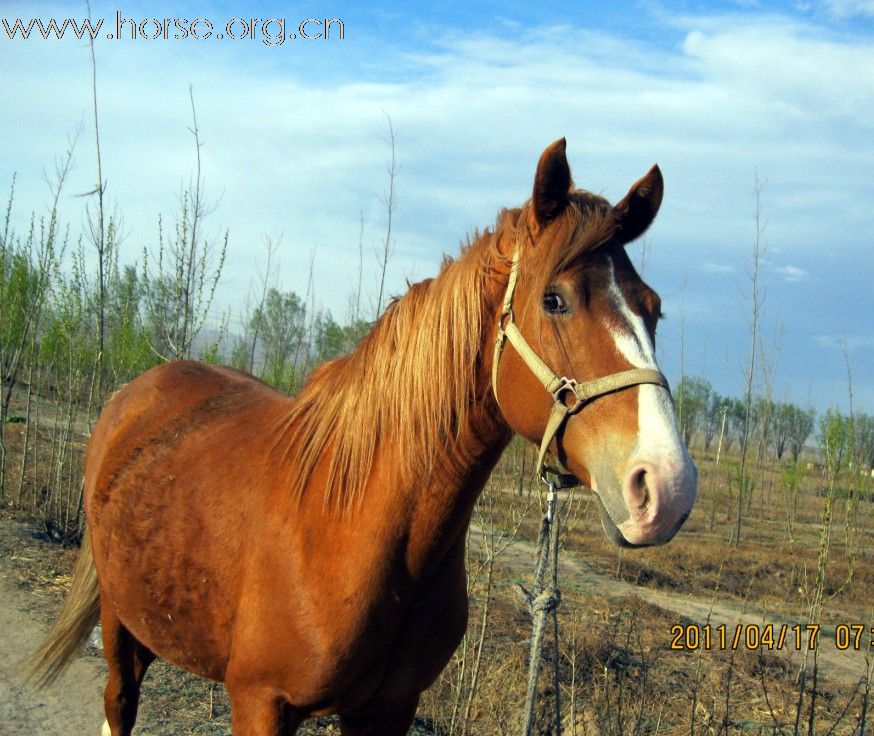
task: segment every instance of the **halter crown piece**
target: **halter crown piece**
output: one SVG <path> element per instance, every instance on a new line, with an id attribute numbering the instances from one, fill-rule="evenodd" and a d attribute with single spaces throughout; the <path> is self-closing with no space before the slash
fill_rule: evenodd
<path id="1" fill-rule="evenodd" d="M 550 444 L 571 415 L 577 412 L 590 402 L 604 395 L 642 384 L 654 384 L 669 389 L 668 381 L 660 371 L 654 369 L 638 368 L 622 371 L 580 383 L 570 378 L 557 376 L 534 351 L 522 335 L 515 322 L 512 307 L 512 300 L 518 277 L 520 247 L 517 243 L 513 258 L 508 284 L 498 325 L 492 368 L 492 387 L 499 405 L 497 383 L 499 363 L 505 340 L 509 340 L 521 358 L 553 398 L 553 404 L 540 445 L 536 468 L 537 473 L 549 472 L 564 480 L 560 486 L 579 485 L 579 481 L 568 482 L 569 475 L 544 465 L 544 459 Z M 566 404 L 566 394 L 573 394 L 573 404 Z"/>

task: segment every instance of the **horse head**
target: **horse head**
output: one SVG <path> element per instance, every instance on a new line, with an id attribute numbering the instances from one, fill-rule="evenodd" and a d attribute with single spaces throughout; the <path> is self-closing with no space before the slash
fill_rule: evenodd
<path id="1" fill-rule="evenodd" d="M 663 195 L 663 179 L 656 165 L 615 206 L 596 195 L 574 188 L 562 138 L 544 151 L 537 166 L 532 197 L 521 209 L 507 212 L 498 233 L 498 248 L 512 264 L 501 310 L 495 315 L 496 337 L 492 384 L 503 415 L 514 431 L 547 449 L 583 484 L 592 488 L 599 502 L 604 530 L 615 543 L 632 547 L 660 544 L 670 540 L 689 515 L 697 493 L 697 471 L 681 438 L 668 385 L 655 362 L 655 333 L 660 314 L 660 297 L 640 278 L 624 248 L 645 232 L 657 214 Z"/>

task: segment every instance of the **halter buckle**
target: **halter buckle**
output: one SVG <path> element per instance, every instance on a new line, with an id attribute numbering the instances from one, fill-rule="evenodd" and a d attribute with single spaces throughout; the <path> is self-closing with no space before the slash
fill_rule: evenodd
<path id="1" fill-rule="evenodd" d="M 563 395 L 566 391 L 570 391 L 574 398 L 574 403 L 568 409 L 569 414 L 574 413 L 582 407 L 582 402 L 577 395 L 575 390 L 578 384 L 576 380 L 562 376 L 559 380 L 561 384 L 551 393 L 555 402 L 559 402 L 563 401 Z"/>

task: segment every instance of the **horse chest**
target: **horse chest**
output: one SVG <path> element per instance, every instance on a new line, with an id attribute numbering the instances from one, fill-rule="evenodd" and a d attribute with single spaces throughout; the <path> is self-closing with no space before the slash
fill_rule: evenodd
<path id="1" fill-rule="evenodd" d="M 403 702 L 412 695 L 426 689 L 439 675 L 450 659 L 465 633 L 468 617 L 468 602 L 461 553 L 452 555 L 438 570 L 434 576 L 409 591 L 407 600 L 389 593 L 389 605 L 398 609 L 391 637 L 386 639 L 380 653 L 369 652 L 376 661 L 371 663 L 370 672 L 382 672 L 381 680 L 369 700 L 389 705 Z M 358 643 L 366 652 L 373 643 L 362 636 Z"/>
<path id="2" fill-rule="evenodd" d="M 400 572 L 369 576 L 372 585 L 345 587 L 347 578 L 342 569 L 310 571 L 310 585 L 300 585 L 300 578 L 278 584 L 290 593 L 279 611 L 274 598 L 268 607 L 263 600 L 244 601 L 237 623 L 232 669 L 247 670 L 257 662 L 260 670 L 273 670 L 277 687 L 288 694 L 291 701 L 315 712 L 340 707 L 387 707 L 406 702 L 434 681 L 451 657 L 464 634 L 467 621 L 467 600 L 462 551 L 454 551 L 426 580 L 412 581 Z M 262 590 L 267 581 L 258 574 L 243 587 L 248 591 Z"/>

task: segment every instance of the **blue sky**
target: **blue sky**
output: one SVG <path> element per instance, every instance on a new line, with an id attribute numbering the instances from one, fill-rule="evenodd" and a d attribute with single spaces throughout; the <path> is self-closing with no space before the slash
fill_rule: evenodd
<path id="1" fill-rule="evenodd" d="M 168 218 L 193 165 L 187 94 L 193 84 L 203 136 L 205 177 L 216 206 L 207 227 L 230 230 L 230 250 L 219 301 L 236 315 L 263 256 L 263 235 L 282 236 L 280 285 L 303 293 L 310 253 L 315 251 L 315 279 L 321 304 L 343 320 L 355 277 L 360 212 L 364 212 L 368 283 L 377 272 L 372 250 L 383 232 L 385 216 L 379 197 L 385 187 L 386 113 L 396 127 L 399 162 L 395 253 L 388 272 L 391 291 L 436 272 L 442 252 L 454 254 L 466 234 L 492 223 L 499 208 L 526 200 L 538 154 L 553 139 L 565 135 L 576 183 L 615 200 L 656 161 L 667 180 L 664 206 L 650 234 L 645 277 L 662 294 L 668 318 L 660 327 L 659 355 L 669 378 L 678 379 L 682 325 L 686 373 L 705 375 L 721 393 L 740 394 L 748 347 L 745 298 L 754 227 L 756 175 L 765 182 L 763 194 L 766 299 L 763 335 L 769 347 L 780 342 L 774 396 L 822 408 L 847 405 L 846 371 L 840 343 L 848 345 L 857 408 L 874 413 L 874 356 L 871 219 L 874 196 L 874 1 L 583 3 L 571 9 L 541 3 L 471 2 L 412 9 L 407 3 L 185 3 L 115 5 L 95 0 L 92 13 L 114 27 L 117 7 L 126 18 L 205 17 L 218 26 L 237 16 L 286 19 L 288 30 L 307 17 L 342 18 L 344 40 L 296 41 L 269 48 L 258 40 L 98 41 L 97 48 L 104 164 L 110 197 L 125 218 L 122 260 L 133 261 L 155 243 L 158 213 Z M 88 49 L 76 40 L 10 42 L 0 35 L 0 73 L 5 91 L 0 113 L 0 184 L 18 175 L 15 217 L 20 224 L 47 201 L 42 176 L 79 122 L 86 124 L 62 214 L 75 231 L 81 227 L 83 199 L 72 196 L 93 187 Z M 81 3 L 3 2 L 2 18 L 83 16 Z"/>

